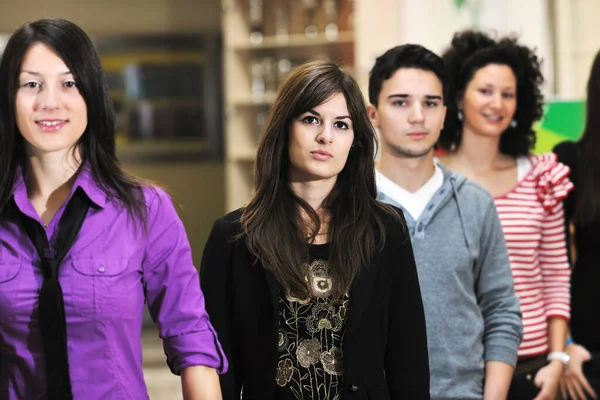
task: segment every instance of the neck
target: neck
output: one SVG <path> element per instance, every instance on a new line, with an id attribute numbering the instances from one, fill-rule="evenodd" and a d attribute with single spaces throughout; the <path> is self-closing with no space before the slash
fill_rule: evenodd
<path id="1" fill-rule="evenodd" d="M 41 155 L 37 154 L 30 154 L 27 160 L 27 173 L 25 178 L 27 185 L 28 196 L 30 200 L 37 199 L 42 199 L 50 203 L 62 203 L 68 196 L 72 188 L 75 176 L 80 164 L 77 157 L 70 155 L 71 153 L 58 153 L 49 153 Z"/>
<path id="2" fill-rule="evenodd" d="M 494 169 L 501 163 L 505 162 L 507 157 L 500 152 L 500 137 L 493 137 L 472 133 L 465 127 L 462 133 L 462 137 L 460 145 L 453 155 L 466 167 L 470 170 L 476 173 L 483 173 Z"/>
<path id="3" fill-rule="evenodd" d="M 329 195 L 335 184 L 336 179 L 323 179 L 325 180 L 311 181 L 292 181 L 291 186 L 294 193 L 300 198 L 308 203 L 315 211 L 319 211 L 320 208 L 325 198 Z"/>
<path id="4" fill-rule="evenodd" d="M 390 153 L 389 151 L 382 151 L 380 159 L 377 168 L 384 176 L 411 193 L 416 191 L 422 187 L 433 175 L 435 171 L 433 156 L 433 151 L 430 151 L 426 156 L 412 158 L 408 157 L 400 157 Z"/>

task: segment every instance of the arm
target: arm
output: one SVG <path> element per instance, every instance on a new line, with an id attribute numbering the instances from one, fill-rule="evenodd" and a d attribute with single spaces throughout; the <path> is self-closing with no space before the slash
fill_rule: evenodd
<path id="1" fill-rule="evenodd" d="M 475 266 L 476 284 L 475 288 L 479 307 L 484 321 L 484 359 L 486 363 L 486 377 L 484 391 L 484 400 L 506 398 L 517 359 L 517 352 L 523 336 L 523 327 L 519 301 L 514 291 L 514 284 L 503 232 L 494 203 L 490 200 L 482 230 L 482 235 L 480 243 L 480 256 Z"/>
<path id="2" fill-rule="evenodd" d="M 563 352 L 565 348 L 565 343 L 570 315 L 570 269 L 567 257 L 563 209 L 562 203 L 558 202 L 555 206 L 548 210 L 542 224 L 542 237 L 539 252 L 542 275 L 542 287 L 548 322 L 548 331 L 549 351 Z M 563 365 L 558 361 L 554 361 L 539 371 L 534 381 L 541 389 L 539 396 L 535 400 L 555 398 L 563 371 Z"/>
<path id="3" fill-rule="evenodd" d="M 429 367 L 425 318 L 418 277 L 411 242 L 407 234 L 400 233 L 401 226 L 397 225 L 392 232 L 388 232 L 386 243 L 386 261 L 391 267 L 390 281 L 392 286 L 390 292 L 390 318 L 385 359 L 385 371 L 391 399 L 416 399 L 425 400 L 430 398 Z"/>
<path id="4" fill-rule="evenodd" d="M 241 371 L 236 368 L 237 362 L 237 356 L 235 350 L 233 334 L 233 313 L 232 306 L 234 293 L 231 288 L 231 276 L 233 245 L 230 241 L 232 234 L 228 234 L 224 220 L 217 220 L 213 226 L 205 245 L 201 263 L 200 275 L 201 274 L 200 282 L 206 301 L 206 308 L 211 318 L 211 321 L 217 332 L 225 353 L 229 362 L 228 372 L 219 376 L 224 400 L 240 399 L 242 380 Z"/>
<path id="5" fill-rule="evenodd" d="M 223 372 L 227 370 L 227 362 L 204 307 L 204 298 L 199 285 L 198 274 L 193 264 L 190 248 L 184 228 L 169 197 L 163 192 L 157 189 L 150 203 L 147 222 L 145 254 L 142 268 L 144 289 L 151 317 L 158 327 L 169 366 L 172 372 L 179 375 L 184 368 L 195 366 L 204 366 Z"/>
<path id="6" fill-rule="evenodd" d="M 513 366 L 501 361 L 487 361 L 485 367 L 485 377 L 484 400 L 502 400 L 506 399 L 510 385 L 514 370 Z"/>
<path id="7" fill-rule="evenodd" d="M 182 384 L 182 392 L 184 400 L 215 400 L 222 399 L 218 376 L 215 369 L 201 366 L 185 367 L 181 372 Z"/>

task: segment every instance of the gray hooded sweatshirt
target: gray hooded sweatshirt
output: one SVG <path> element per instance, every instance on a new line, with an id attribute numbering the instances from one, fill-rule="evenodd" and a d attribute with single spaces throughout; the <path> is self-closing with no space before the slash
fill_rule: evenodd
<path id="1" fill-rule="evenodd" d="M 444 176 L 443 184 L 433 196 L 416 222 L 400 204 L 379 190 L 377 199 L 403 209 L 409 227 L 421 288 L 426 320 L 430 370 L 430 391 L 432 400 L 458 399 L 462 400 L 483 399 L 485 361 L 501 361 L 515 366 L 517 358 L 517 351 L 523 335 L 519 301 L 514 291 L 513 279 L 503 233 L 493 199 L 485 189 L 440 165 Z"/>

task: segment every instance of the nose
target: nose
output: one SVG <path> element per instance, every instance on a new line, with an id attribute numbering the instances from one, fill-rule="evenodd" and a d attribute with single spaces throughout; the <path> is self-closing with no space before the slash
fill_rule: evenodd
<path id="1" fill-rule="evenodd" d="M 324 124 L 322 128 L 319 132 L 316 139 L 319 144 L 325 144 L 332 143 L 333 139 L 333 131 L 332 127 L 328 124 Z"/>
<path id="2" fill-rule="evenodd" d="M 422 107 L 422 105 L 417 102 L 416 101 L 411 109 L 411 112 L 409 116 L 409 123 L 414 124 L 416 124 L 423 123 L 424 119 L 424 115 Z"/>
<path id="3" fill-rule="evenodd" d="M 59 108 L 60 104 L 60 95 L 59 90 L 52 87 L 45 87 L 40 90 L 38 96 L 38 106 L 44 110 L 53 110 Z"/>
<path id="4" fill-rule="evenodd" d="M 497 94 L 495 94 L 492 98 L 491 106 L 495 109 L 499 109 L 502 108 L 503 103 L 503 99 L 501 94 L 499 93 Z"/>

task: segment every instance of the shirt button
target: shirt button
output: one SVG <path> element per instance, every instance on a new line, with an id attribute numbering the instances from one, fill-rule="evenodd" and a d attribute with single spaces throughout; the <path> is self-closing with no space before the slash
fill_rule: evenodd
<path id="1" fill-rule="evenodd" d="M 100 267 L 99 269 L 98 267 L 98 271 L 102 273 L 106 272 L 105 271 L 105 268 L 104 267 Z"/>
<path id="2" fill-rule="evenodd" d="M 350 390 L 354 392 L 358 391 L 360 388 L 359 386 L 355 385 L 351 385 Z"/>

